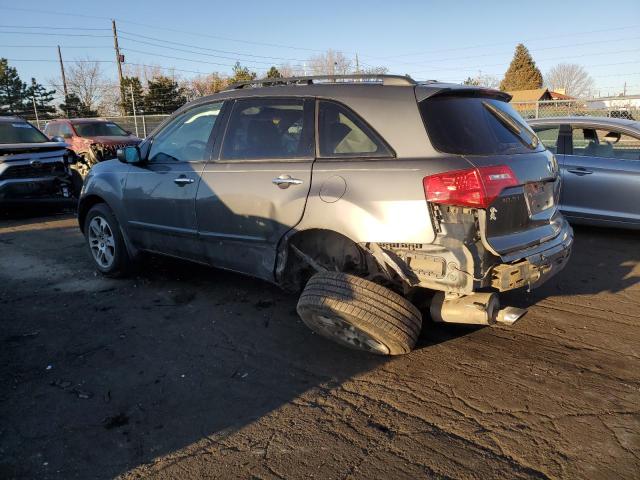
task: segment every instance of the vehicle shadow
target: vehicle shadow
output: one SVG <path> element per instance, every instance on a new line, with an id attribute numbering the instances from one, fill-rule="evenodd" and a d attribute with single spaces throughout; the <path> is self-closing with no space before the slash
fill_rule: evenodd
<path id="1" fill-rule="evenodd" d="M 617 293 L 640 283 L 640 274 L 637 270 L 637 264 L 640 259 L 640 251 L 638 247 L 639 231 L 573 225 L 575 239 L 571 258 L 564 270 L 540 287 L 529 292 L 518 290 L 501 294 L 503 304 L 524 307 L 546 298 L 555 296 L 592 295 L 603 293 Z"/>

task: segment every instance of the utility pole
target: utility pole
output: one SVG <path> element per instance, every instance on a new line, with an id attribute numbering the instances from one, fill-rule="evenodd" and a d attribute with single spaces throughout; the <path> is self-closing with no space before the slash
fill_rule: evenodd
<path id="1" fill-rule="evenodd" d="M 130 82 L 130 92 L 131 96 L 132 108 L 134 118 L 136 135 L 137 136 L 139 137 L 138 126 L 136 111 L 135 99 L 134 97 L 133 90 L 133 86 Z"/>
<path id="2" fill-rule="evenodd" d="M 63 87 L 65 99 L 65 104 L 67 101 L 68 92 L 64 68 L 61 52 L 60 46 L 58 45 L 57 47 L 60 66 L 61 72 L 61 76 L 63 84 Z"/>
<path id="3" fill-rule="evenodd" d="M 358 74 L 360 73 L 359 60 L 357 52 L 355 56 L 356 64 L 356 73 Z"/>
<path id="4" fill-rule="evenodd" d="M 63 85 L 64 97 L 64 103 L 66 108 L 68 101 L 68 92 L 66 79 L 60 46 L 58 44 L 57 48 L 58 50 L 59 64 L 60 62 L 61 76 Z M 69 117 L 68 116 L 68 109 L 64 111 L 65 116 Z"/>
<path id="5" fill-rule="evenodd" d="M 124 107 L 124 99 L 123 84 L 122 67 L 123 57 L 120 53 L 117 34 L 116 23 L 114 19 L 112 19 L 112 27 L 114 42 L 114 48 L 116 56 L 116 60 L 118 71 L 119 84 L 120 92 L 120 108 L 122 116 L 125 116 L 126 113 Z"/>

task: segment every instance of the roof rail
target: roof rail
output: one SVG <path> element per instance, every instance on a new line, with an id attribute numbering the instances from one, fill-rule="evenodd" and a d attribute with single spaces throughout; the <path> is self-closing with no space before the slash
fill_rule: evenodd
<path id="1" fill-rule="evenodd" d="M 263 86 L 289 85 L 293 84 L 310 85 L 317 83 L 381 83 L 386 86 L 415 86 L 417 83 L 409 76 L 378 74 L 351 74 L 349 75 L 331 75 L 305 76 L 281 78 L 267 78 L 245 81 L 236 83 L 230 86 L 227 90 L 241 89 L 254 86 L 258 87 Z"/>

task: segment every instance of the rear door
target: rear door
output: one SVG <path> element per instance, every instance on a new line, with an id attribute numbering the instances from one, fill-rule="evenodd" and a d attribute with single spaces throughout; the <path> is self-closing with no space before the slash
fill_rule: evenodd
<path id="1" fill-rule="evenodd" d="M 278 243 L 284 234 L 301 220 L 310 186 L 312 165 L 314 160 L 314 100 L 299 98 L 254 98 L 235 101 L 231 107 L 223 141 L 214 151 L 214 159 L 205 165 L 196 201 L 199 234 L 202 239 L 208 261 L 213 265 L 272 280 Z"/>
<path id="2" fill-rule="evenodd" d="M 467 92 L 449 92 L 431 97 L 421 102 L 420 108 L 431 142 L 437 150 L 443 153 L 462 155 L 476 169 L 453 180 L 456 184 L 448 186 L 449 191 L 472 190 L 476 184 L 480 192 L 485 191 L 488 204 L 482 201 L 479 211 L 480 231 L 484 241 L 493 251 L 501 255 L 535 245 L 557 236 L 563 225 L 563 221 L 557 210 L 560 188 L 557 162 L 553 154 L 540 142 L 535 134 L 509 103 L 497 92 L 484 92 L 474 90 Z"/>
<path id="3" fill-rule="evenodd" d="M 595 126 L 581 125 L 572 127 L 571 148 L 563 160 L 563 184 L 562 209 L 567 215 L 578 218 L 623 222 L 640 222 L 640 139 L 614 128 L 610 129 Z"/>
<path id="4" fill-rule="evenodd" d="M 197 235 L 197 226 L 195 210 L 195 200 L 202 170 L 210 155 L 216 122 L 223 103 L 218 102 L 197 106 L 176 117 L 151 139 L 147 161 L 139 165 L 132 165 L 127 177 L 124 199 L 128 230 L 133 241 L 141 248 L 203 262 L 203 249 Z"/>

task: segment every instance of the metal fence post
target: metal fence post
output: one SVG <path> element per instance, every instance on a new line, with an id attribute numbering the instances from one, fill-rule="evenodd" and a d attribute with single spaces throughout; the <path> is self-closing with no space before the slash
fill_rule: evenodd
<path id="1" fill-rule="evenodd" d="M 147 133 L 145 117 L 144 112 L 141 117 L 142 118 L 143 132 L 144 138 L 148 137 L 147 136 Z"/>
<path id="2" fill-rule="evenodd" d="M 539 118 L 539 103 L 541 102 L 537 101 L 536 102 L 535 117 L 536 119 Z"/>
<path id="3" fill-rule="evenodd" d="M 137 136 L 139 137 L 138 126 L 136 111 L 135 99 L 134 97 L 132 84 L 130 84 L 130 90 L 132 105 L 133 114 L 134 118 L 136 135 Z"/>
<path id="4" fill-rule="evenodd" d="M 36 122 L 38 129 L 40 129 L 40 125 L 38 115 L 35 98 L 35 96 L 32 97 L 34 111 L 35 115 Z"/>

